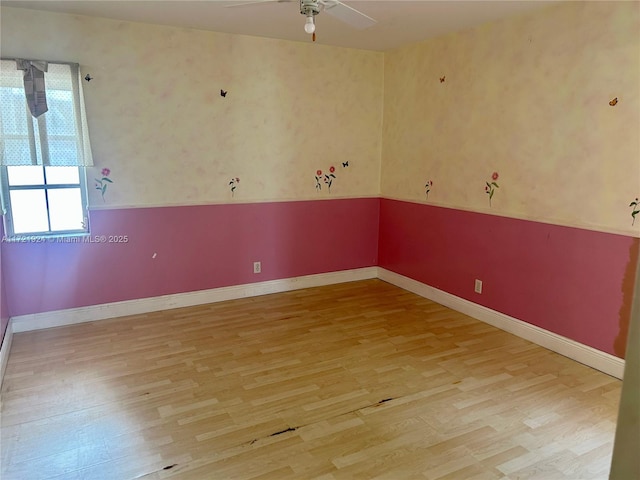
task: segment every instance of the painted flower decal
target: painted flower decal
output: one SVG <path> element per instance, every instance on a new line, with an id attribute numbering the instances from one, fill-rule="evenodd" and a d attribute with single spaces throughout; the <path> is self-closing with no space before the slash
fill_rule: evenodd
<path id="1" fill-rule="evenodd" d="M 431 190 L 432 185 L 433 187 L 433 183 L 431 180 L 427 180 L 427 181 L 425 185 L 425 193 L 428 200 L 429 191 L 430 192 Z"/>
<path id="2" fill-rule="evenodd" d="M 631 214 L 632 218 L 632 226 L 634 225 L 637 214 L 640 213 L 640 203 L 639 198 L 635 198 L 635 200 L 630 203 L 629 207 L 633 208 Z"/>
<path id="3" fill-rule="evenodd" d="M 317 170 L 315 177 L 316 183 L 315 187 L 317 191 L 322 189 L 322 183 L 326 184 L 329 192 L 332 185 L 333 181 L 336 177 L 334 173 L 335 171 L 335 167 L 331 166 L 328 173 L 323 174 L 322 170 Z"/>
<path id="4" fill-rule="evenodd" d="M 103 168 L 101 171 L 102 178 L 99 180 L 95 178 L 95 188 L 100 191 L 104 203 L 105 200 L 105 194 L 109 183 L 114 183 L 110 178 L 108 178 L 111 172 L 109 168 Z"/>
<path id="5" fill-rule="evenodd" d="M 330 192 L 331 187 L 333 180 L 337 177 L 334 175 L 335 169 L 334 165 L 329 168 L 329 174 L 325 174 L 324 177 L 324 182 L 328 187 L 328 191 Z"/>
<path id="6" fill-rule="evenodd" d="M 489 196 L 489 202 L 491 208 L 491 201 L 496 189 L 499 188 L 497 181 L 499 177 L 499 176 L 498 172 L 494 172 L 491 177 L 492 182 L 486 182 L 485 191 Z"/>
<path id="7" fill-rule="evenodd" d="M 233 198 L 235 190 L 237 187 L 240 181 L 241 180 L 237 177 L 234 178 L 233 177 L 229 183 L 229 184 L 232 196 Z"/>

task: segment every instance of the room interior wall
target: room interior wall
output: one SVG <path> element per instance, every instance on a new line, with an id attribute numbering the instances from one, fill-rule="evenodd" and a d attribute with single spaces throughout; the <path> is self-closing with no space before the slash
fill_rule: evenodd
<path id="1" fill-rule="evenodd" d="M 2 7 L 0 44 L 2 56 L 78 62 L 91 80 L 83 82 L 95 166 L 88 171 L 91 237 L 104 235 L 106 244 L 36 244 L 14 243 L 7 245 L 5 269 L 11 316 L 131 299 L 375 265 L 377 261 L 378 198 L 382 129 L 383 53 L 303 43 Z M 253 275 L 253 261 L 262 261 L 262 274 Z M 108 185 L 104 195 L 96 186 Z"/>
<path id="2" fill-rule="evenodd" d="M 4 268 L 12 277 L 7 286 L 11 316 L 23 315 L 237 285 L 373 266 L 377 264 L 377 242 L 379 198 L 364 198 L 327 201 L 269 202 L 250 204 L 104 210 L 94 212 L 95 226 L 91 237 L 128 237 L 128 242 L 66 243 L 7 243 Z M 261 261 L 261 274 L 253 274 L 253 261 Z"/>
<path id="3" fill-rule="evenodd" d="M 381 201 L 379 266 L 423 283 L 618 357 L 624 358 L 631 301 L 633 293 L 633 275 L 640 242 L 638 238 L 472 212 L 387 199 Z M 474 291 L 476 278 L 483 282 L 481 295 Z"/>
<path id="4" fill-rule="evenodd" d="M 95 167 L 89 175 L 100 179 L 101 168 L 109 168 L 112 182 L 103 200 L 96 189 L 90 188 L 92 209 L 107 208 L 298 200 L 377 196 L 379 192 L 383 88 L 383 53 L 295 42 L 22 9 L 2 7 L 1 53 L 5 57 L 42 58 L 77 62 L 92 79 L 83 83 Z M 322 181 L 322 190 L 316 190 L 316 171 L 327 174 L 332 165 L 336 169 L 330 191 Z M 229 181 L 240 178 L 233 193 Z"/>
<path id="5" fill-rule="evenodd" d="M 559 5 L 390 51 L 385 56 L 384 128 L 381 191 L 385 197 L 633 236 L 640 235 L 640 218 L 633 226 L 630 204 L 640 194 L 640 143 L 637 138 L 640 125 L 640 5 L 635 2 L 564 2 Z M 493 191 L 492 200 L 486 190 L 488 181 Z M 427 196 L 425 182 L 432 182 Z"/>
<path id="6" fill-rule="evenodd" d="M 493 23 L 394 50 L 385 54 L 385 82 L 381 204 L 380 266 L 624 358 L 640 226 L 631 205 L 640 195 L 640 4 L 615 2 L 567 2 L 523 16 Z M 474 293 L 475 278 L 483 281 L 483 294 Z"/>

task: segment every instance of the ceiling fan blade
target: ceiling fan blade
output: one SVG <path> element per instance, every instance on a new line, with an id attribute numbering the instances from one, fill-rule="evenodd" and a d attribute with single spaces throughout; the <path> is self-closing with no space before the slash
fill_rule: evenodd
<path id="1" fill-rule="evenodd" d="M 358 29 L 365 29 L 375 25 L 377 21 L 363 13 L 337 0 L 321 0 L 318 2 L 323 4 L 325 12 L 346 23 Z"/>

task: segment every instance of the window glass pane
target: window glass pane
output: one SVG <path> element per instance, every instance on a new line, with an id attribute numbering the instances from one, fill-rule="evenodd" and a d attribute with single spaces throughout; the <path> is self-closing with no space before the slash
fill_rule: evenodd
<path id="1" fill-rule="evenodd" d="M 44 190 L 22 190 L 20 191 L 10 191 L 10 198 L 12 210 L 13 225 L 15 234 L 19 234 L 41 232 L 48 232 L 47 210 Z"/>
<path id="2" fill-rule="evenodd" d="M 12 186 L 37 185 L 43 185 L 44 181 L 43 168 L 40 166 L 9 166 L 7 168 L 9 185 Z"/>
<path id="3" fill-rule="evenodd" d="M 69 189 L 57 189 L 48 191 L 49 201 L 49 209 L 51 225 L 51 231 L 82 230 L 83 214 L 82 202 L 80 188 L 71 188 Z"/>
<path id="4" fill-rule="evenodd" d="M 45 167 L 46 170 L 47 184 L 53 185 L 68 184 L 79 184 L 79 171 L 78 167 L 63 167 L 58 166 L 54 167 Z"/>

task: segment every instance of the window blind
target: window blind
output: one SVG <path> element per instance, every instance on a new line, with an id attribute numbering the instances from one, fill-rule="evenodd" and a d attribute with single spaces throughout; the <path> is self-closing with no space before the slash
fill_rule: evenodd
<path id="1" fill-rule="evenodd" d="M 24 71 L 17 66 L 24 65 L 25 61 L 7 60 L 0 60 L 0 165 L 11 166 L 39 165 L 50 166 L 93 166 L 79 64 L 48 63 L 44 78 L 47 111 L 37 117 L 33 117 L 27 103 L 24 85 Z"/>

